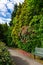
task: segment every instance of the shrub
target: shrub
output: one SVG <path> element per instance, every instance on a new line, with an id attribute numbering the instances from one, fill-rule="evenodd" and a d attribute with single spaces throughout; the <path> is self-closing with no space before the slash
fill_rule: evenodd
<path id="1" fill-rule="evenodd" d="M 14 65 L 12 62 L 9 52 L 8 52 L 6 47 L 4 43 L 2 42 L 0 42 L 0 65 Z"/>

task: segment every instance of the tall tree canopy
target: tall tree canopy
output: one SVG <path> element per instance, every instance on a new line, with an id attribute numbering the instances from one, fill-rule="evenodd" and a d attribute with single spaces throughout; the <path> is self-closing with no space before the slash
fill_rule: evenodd
<path id="1" fill-rule="evenodd" d="M 25 0 L 21 5 L 20 2 L 18 7 L 17 4 L 14 6 L 14 12 L 13 10 L 10 23 L 9 27 L 7 24 L 0 24 L 0 40 L 6 42 L 7 45 L 10 46 L 15 46 L 23 49 L 30 52 L 33 52 L 35 47 L 43 47 L 43 0 Z"/>
<path id="2" fill-rule="evenodd" d="M 7 35 L 8 27 L 7 23 L 3 24 L 0 24 L 0 39 L 1 41 L 6 42 L 7 41 L 6 38 L 7 40 Z"/>
<path id="3" fill-rule="evenodd" d="M 28 49 L 29 52 L 30 51 L 31 53 L 30 49 L 34 48 L 34 47 L 39 46 L 40 47 L 42 43 L 43 46 L 43 0 L 25 0 L 23 4 L 19 4 L 18 8 L 17 9 L 16 14 L 13 18 L 13 22 L 12 20 L 13 25 L 12 34 L 11 33 L 13 41 L 17 46 L 18 44 L 18 48 L 19 46 L 21 49 L 21 47 L 26 50 Z M 31 48 L 29 49 L 27 48 Z M 14 12 L 14 11 L 13 10 L 13 12 Z M 22 44 L 23 44 L 23 45 L 22 46 Z M 33 46 L 32 47 L 32 45 L 33 45 Z M 23 46 L 24 46 L 24 47 L 23 48 Z"/>

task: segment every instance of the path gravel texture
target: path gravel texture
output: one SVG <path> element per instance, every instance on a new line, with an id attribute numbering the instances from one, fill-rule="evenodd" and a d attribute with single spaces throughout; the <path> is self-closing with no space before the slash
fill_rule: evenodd
<path id="1" fill-rule="evenodd" d="M 10 49 L 7 50 L 10 52 L 11 56 L 13 59 L 16 65 L 43 65 L 43 64 L 36 62 L 35 60 L 28 57 L 21 54 L 16 50 Z"/>

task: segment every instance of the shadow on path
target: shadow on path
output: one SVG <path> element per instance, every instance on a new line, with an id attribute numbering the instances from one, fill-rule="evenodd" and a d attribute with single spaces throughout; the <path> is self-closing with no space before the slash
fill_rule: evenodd
<path id="1" fill-rule="evenodd" d="M 16 65 L 29 65 L 27 61 L 22 59 L 22 58 L 16 56 L 12 56 L 13 60 L 14 60 Z"/>

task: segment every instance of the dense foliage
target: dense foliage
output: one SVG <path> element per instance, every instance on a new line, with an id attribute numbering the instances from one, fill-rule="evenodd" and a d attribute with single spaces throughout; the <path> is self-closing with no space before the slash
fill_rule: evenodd
<path id="1" fill-rule="evenodd" d="M 7 41 L 6 38 L 7 40 L 7 35 L 8 27 L 7 23 L 3 24 L 0 24 L 0 39 L 1 41 L 6 42 Z"/>
<path id="2" fill-rule="evenodd" d="M 11 33 L 12 29 L 12 27 L 8 26 L 6 22 L 5 24 L 0 24 L 0 39 L 1 41 L 6 43 L 6 45 L 10 46 L 14 45 L 12 41 Z"/>
<path id="3" fill-rule="evenodd" d="M 23 4 L 21 4 L 23 5 L 19 4 L 16 14 L 13 18 L 13 22 L 12 20 L 13 24 L 12 25 L 13 27 L 11 35 L 12 35 L 12 39 L 15 44 L 16 45 L 20 48 L 21 48 L 27 51 L 32 52 L 33 51 L 35 47 L 43 47 L 43 0 L 25 0 Z"/>
<path id="4" fill-rule="evenodd" d="M 2 41 L 6 41 L 6 43 L 9 46 L 17 47 L 20 48 L 28 52 L 33 52 L 34 51 L 35 47 L 42 47 L 43 48 L 43 0 L 25 0 L 23 4 L 19 4 L 19 6 L 17 6 L 17 4 L 15 5 L 13 13 L 12 13 L 11 21 L 10 21 L 10 26 L 7 27 L 7 28 L 4 26 L 4 28 L 0 26 L 1 28 L 0 28 L 0 34 L 1 36 L 0 36 L 1 38 L 0 38 Z M 3 28 L 3 31 L 2 31 Z M 4 31 L 4 34 L 3 31 Z M 6 33 L 5 33 L 6 30 Z M 4 28 L 5 28 L 5 29 Z M 4 40 L 3 40 L 4 39 Z"/>
<path id="5" fill-rule="evenodd" d="M 7 48 L 6 48 L 4 43 L 2 42 L 0 42 L 0 65 L 16 65 L 12 62 L 9 52 L 7 50 Z"/>

